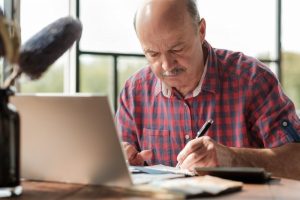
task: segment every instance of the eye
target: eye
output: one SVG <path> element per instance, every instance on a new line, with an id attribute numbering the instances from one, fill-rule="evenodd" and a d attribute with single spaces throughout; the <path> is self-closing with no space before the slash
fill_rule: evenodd
<path id="1" fill-rule="evenodd" d="M 147 52 L 147 55 L 153 58 L 158 56 L 158 53 L 156 52 Z"/>
<path id="2" fill-rule="evenodd" d="M 178 53 L 182 52 L 183 49 L 182 48 L 178 48 L 176 49 L 172 49 L 171 52 L 174 53 Z"/>

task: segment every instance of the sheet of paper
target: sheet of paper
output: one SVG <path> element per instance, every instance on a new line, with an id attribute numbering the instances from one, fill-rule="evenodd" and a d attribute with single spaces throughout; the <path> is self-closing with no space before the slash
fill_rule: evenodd
<path id="1" fill-rule="evenodd" d="M 182 174 L 152 174 L 140 173 L 136 173 L 138 174 L 133 174 L 131 175 L 134 185 L 145 184 L 153 182 L 160 181 L 168 179 L 179 178 L 186 176 Z"/>
<path id="2" fill-rule="evenodd" d="M 214 196 L 227 191 L 237 191 L 241 189 L 244 183 L 241 182 L 233 181 L 207 175 L 206 176 L 188 177 L 175 179 L 171 179 L 160 181 L 155 181 L 143 186 L 138 186 L 138 188 L 142 189 L 165 190 L 173 192 L 180 194 L 184 194 L 185 196 L 206 195 L 210 195 Z"/>
<path id="3" fill-rule="evenodd" d="M 162 165 L 154 165 L 152 166 L 134 166 L 134 169 L 138 170 L 145 173 L 152 174 L 180 174 L 188 176 L 194 176 L 195 174 L 195 173 L 185 169 L 181 169 L 179 168 Z"/>
<path id="4" fill-rule="evenodd" d="M 141 171 L 133 166 L 128 166 L 129 172 L 132 173 L 140 173 Z"/>

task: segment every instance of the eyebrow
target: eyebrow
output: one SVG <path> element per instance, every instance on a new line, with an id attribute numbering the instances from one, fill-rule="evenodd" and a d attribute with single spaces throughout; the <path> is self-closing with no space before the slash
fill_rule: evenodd
<path id="1" fill-rule="evenodd" d="M 172 46 L 171 47 L 170 49 L 173 49 L 179 46 L 183 46 L 185 44 L 182 42 L 180 42 Z M 158 52 L 149 48 L 147 48 L 143 50 L 145 51 L 143 52 L 147 53 L 151 53 Z"/>
<path id="2" fill-rule="evenodd" d="M 143 52 L 148 53 L 155 53 L 157 52 L 148 48 L 143 50 L 145 51 Z"/>
<path id="3" fill-rule="evenodd" d="M 176 44 L 171 47 L 171 49 L 173 49 L 180 46 L 183 46 L 185 44 L 182 42 L 180 42 Z"/>

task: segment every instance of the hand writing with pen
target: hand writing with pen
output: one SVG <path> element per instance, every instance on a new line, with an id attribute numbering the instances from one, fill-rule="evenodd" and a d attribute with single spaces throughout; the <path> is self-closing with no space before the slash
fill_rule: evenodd
<path id="1" fill-rule="evenodd" d="M 204 167 L 227 166 L 231 166 L 233 153 L 229 148 L 214 141 L 209 136 L 205 136 L 205 134 L 214 121 L 210 119 L 206 122 L 198 132 L 196 138 L 188 142 L 187 144 L 178 155 L 177 158 L 178 163 L 176 167 L 193 171 L 195 167 Z M 152 159 L 153 154 L 151 150 L 144 150 L 140 152 L 132 145 L 127 142 L 123 142 L 123 147 L 128 160 L 128 164 L 135 166 L 140 166 L 144 165 L 146 160 Z"/>
<path id="2" fill-rule="evenodd" d="M 188 142 L 181 152 L 178 154 L 177 159 L 178 163 L 176 167 L 178 168 L 187 169 L 193 171 L 195 167 L 204 167 L 227 166 L 232 166 L 232 156 L 233 152 L 227 147 L 216 142 L 208 136 L 204 136 L 207 131 L 212 124 L 214 120 L 208 120 L 198 132 L 196 138 Z"/>

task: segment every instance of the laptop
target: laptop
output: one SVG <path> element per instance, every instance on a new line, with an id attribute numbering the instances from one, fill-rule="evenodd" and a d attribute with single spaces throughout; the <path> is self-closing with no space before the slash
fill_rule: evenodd
<path id="1" fill-rule="evenodd" d="M 20 114 L 21 124 L 21 176 L 23 179 L 86 184 L 130 187 L 133 183 L 125 158 L 115 125 L 113 115 L 108 100 L 107 96 L 89 96 L 85 95 L 67 96 L 34 96 L 18 95 L 10 98 L 10 102 L 14 105 Z"/>

